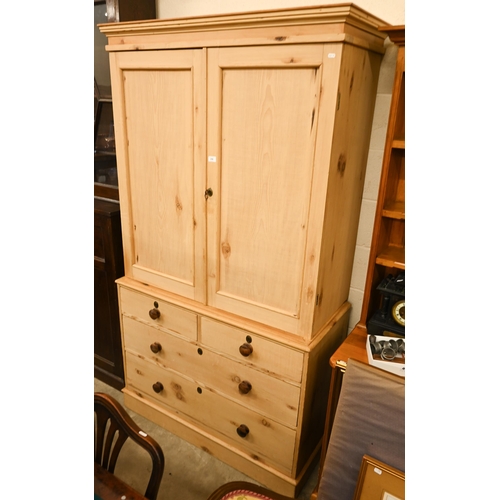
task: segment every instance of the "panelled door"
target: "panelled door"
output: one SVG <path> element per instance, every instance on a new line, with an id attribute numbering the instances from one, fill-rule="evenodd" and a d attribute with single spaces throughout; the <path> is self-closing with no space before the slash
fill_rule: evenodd
<path id="1" fill-rule="evenodd" d="M 206 130 L 206 75 L 205 52 L 201 50 L 190 50 L 110 53 L 111 72 L 113 87 L 113 102 L 121 102 L 115 109 L 115 120 L 120 198 L 125 201 L 122 205 L 122 219 L 126 275 L 141 281 L 198 301 L 205 302 L 206 290 L 206 268 L 204 255 L 206 234 L 205 196 Z"/>
<path id="2" fill-rule="evenodd" d="M 336 88 L 331 84 L 339 70 L 338 58 L 330 56 L 324 44 L 265 47 L 237 47 L 208 49 L 208 63 L 207 178 L 214 195 L 207 202 L 208 280 L 208 304 L 297 334 L 310 323 L 314 306 L 327 174 L 335 108 Z M 325 78 L 331 79 L 329 85 L 321 85 Z"/>

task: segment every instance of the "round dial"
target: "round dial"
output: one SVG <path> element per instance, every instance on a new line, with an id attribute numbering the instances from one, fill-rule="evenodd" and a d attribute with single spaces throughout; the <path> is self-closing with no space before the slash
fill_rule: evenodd
<path id="1" fill-rule="evenodd" d="M 395 303 L 392 309 L 392 314 L 393 318 L 399 325 L 404 326 L 405 326 L 405 300 L 402 300 Z"/>

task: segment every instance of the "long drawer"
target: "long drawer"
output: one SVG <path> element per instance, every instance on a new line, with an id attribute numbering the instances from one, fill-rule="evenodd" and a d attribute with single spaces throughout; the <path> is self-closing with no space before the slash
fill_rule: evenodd
<path id="1" fill-rule="evenodd" d="M 119 287 L 120 293 L 120 306 L 122 314 L 139 320 L 147 324 L 157 327 L 163 328 L 177 334 L 193 340 L 197 340 L 197 323 L 198 321 L 196 313 L 187 310 L 173 305 L 167 302 L 142 293 L 130 290 L 124 287 Z M 150 311 L 153 316 L 159 316 L 155 319 L 151 318 Z"/>
<path id="2" fill-rule="evenodd" d="M 268 375 L 239 362 L 220 355 L 201 345 L 181 339 L 127 317 L 123 317 L 124 344 L 125 350 L 177 372 L 253 410 L 270 417 L 286 425 L 293 427 L 297 426 L 297 419 L 300 394 L 300 387 Z"/>
<path id="3" fill-rule="evenodd" d="M 273 375 L 295 382 L 301 382 L 304 356 L 302 352 L 224 323 L 205 317 L 201 317 L 200 339 L 203 344 L 210 347 L 219 352 Z"/>
<path id="4" fill-rule="evenodd" d="M 127 384 L 141 392 L 143 397 L 147 396 L 161 403 L 168 411 L 187 416 L 192 420 L 201 424 L 209 430 L 221 434 L 235 447 L 257 459 L 287 474 L 291 473 L 294 452 L 296 432 L 289 428 L 229 400 L 196 382 L 155 364 L 151 361 L 143 359 L 127 351 L 125 356 Z"/>

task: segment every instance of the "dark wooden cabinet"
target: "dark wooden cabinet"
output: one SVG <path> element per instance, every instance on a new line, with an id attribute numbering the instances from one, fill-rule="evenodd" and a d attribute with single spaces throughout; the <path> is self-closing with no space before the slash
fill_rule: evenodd
<path id="1" fill-rule="evenodd" d="M 116 161 L 114 139 L 114 125 L 109 67 L 109 57 L 105 47 L 107 42 L 106 37 L 100 33 L 98 25 L 104 23 L 112 23 L 128 21 L 156 19 L 156 0 L 94 0 L 94 196 L 119 201 L 118 183 L 116 173 Z"/>
<path id="2" fill-rule="evenodd" d="M 94 376 L 117 389 L 124 388 L 124 375 L 116 280 L 124 275 L 122 238 L 121 231 L 119 198 L 114 141 L 114 124 L 110 86 L 109 57 L 105 49 L 106 37 L 100 33 L 97 24 L 156 18 L 156 0 L 94 0 Z"/>
<path id="3" fill-rule="evenodd" d="M 94 376 L 119 390 L 124 387 L 124 378 L 122 348 L 119 320 L 117 289 L 115 280 L 124 275 L 123 262 L 123 256 L 120 219 L 120 208 L 118 203 L 94 198 Z"/>
<path id="4" fill-rule="evenodd" d="M 99 4 L 105 4 L 107 12 L 108 22 L 120 22 L 147 19 L 156 19 L 156 0 L 94 0 L 94 5 Z"/>

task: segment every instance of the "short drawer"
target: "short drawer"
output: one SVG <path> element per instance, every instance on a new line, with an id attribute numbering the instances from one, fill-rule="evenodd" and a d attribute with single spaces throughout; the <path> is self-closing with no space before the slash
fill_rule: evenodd
<path id="1" fill-rule="evenodd" d="M 201 342 L 219 352 L 276 376 L 295 382 L 301 382 L 304 356 L 302 352 L 224 323 L 207 318 L 202 316 L 200 338 Z"/>
<path id="2" fill-rule="evenodd" d="M 126 352 L 126 367 L 127 385 L 135 390 L 143 397 L 148 397 L 162 404 L 167 411 L 188 416 L 190 421 L 201 424 L 204 429 L 250 455 L 266 464 L 270 465 L 287 474 L 291 473 L 295 444 L 296 431 L 278 423 L 229 400 L 195 382 L 169 370 L 164 369 L 148 361 Z"/>
<path id="3" fill-rule="evenodd" d="M 124 344 L 125 350 L 149 360 L 161 366 L 175 371 L 202 384 L 211 390 L 227 397 L 255 411 L 292 427 L 297 425 L 298 408 L 300 395 L 300 387 L 271 376 L 205 348 L 124 316 L 123 320 Z"/>
<path id="4" fill-rule="evenodd" d="M 176 306 L 152 296 L 137 292 L 121 286 L 119 287 L 120 305 L 120 309 L 122 314 L 154 326 L 163 328 L 177 334 L 193 340 L 197 340 L 197 315 L 190 311 Z"/>
<path id="5" fill-rule="evenodd" d="M 186 358 L 195 359 L 197 344 L 193 342 L 173 335 L 164 330 L 158 328 L 138 321 L 128 316 L 122 316 L 123 344 L 125 349 L 145 358 L 169 368 L 181 371 L 188 369 Z"/>

